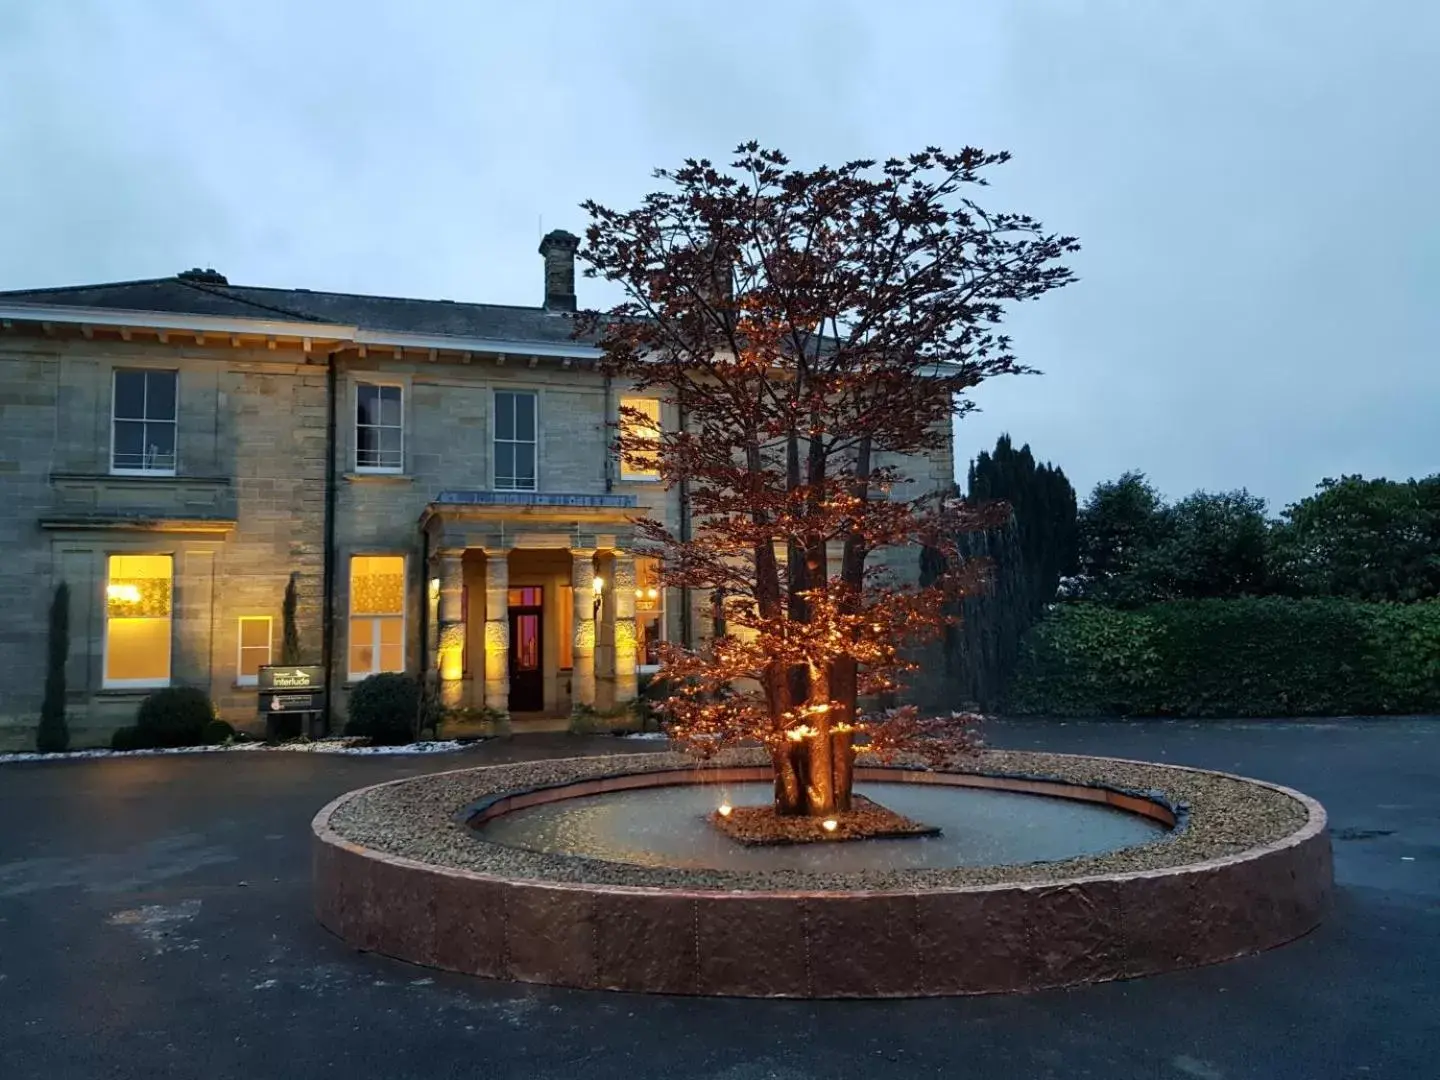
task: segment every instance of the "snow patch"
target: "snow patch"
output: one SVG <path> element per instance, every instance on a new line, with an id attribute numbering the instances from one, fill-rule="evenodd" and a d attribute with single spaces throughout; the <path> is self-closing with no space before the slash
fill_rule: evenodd
<path id="1" fill-rule="evenodd" d="M 199 942 L 179 935 L 179 928 L 194 918 L 200 912 L 201 900 L 190 899 L 173 906 L 149 905 L 114 913 L 108 920 L 109 925 L 129 927 L 158 954 L 174 950 L 190 951 L 199 948 Z"/>
<path id="2" fill-rule="evenodd" d="M 641 732 L 622 735 L 620 738 L 630 740 L 638 740 L 655 741 L 668 740 L 669 736 L 662 732 Z"/>
<path id="3" fill-rule="evenodd" d="M 122 751 L 107 749 L 96 749 L 57 753 L 17 752 L 0 754 L 0 764 L 27 762 L 55 762 L 117 757 L 130 757 L 229 752 L 291 752 L 359 755 L 422 755 L 459 752 L 473 743 L 454 740 L 437 740 L 394 746 L 378 746 L 364 745 L 362 740 L 344 737 L 273 744 L 258 742 L 237 742 L 233 744 Z"/>

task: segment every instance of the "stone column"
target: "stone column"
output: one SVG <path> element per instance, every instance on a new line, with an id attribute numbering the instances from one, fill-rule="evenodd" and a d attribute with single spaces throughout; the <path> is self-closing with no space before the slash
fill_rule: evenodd
<path id="1" fill-rule="evenodd" d="M 491 709 L 508 714 L 509 681 L 508 677 L 509 651 L 508 606 L 508 549 L 487 549 L 485 567 L 484 693 L 484 705 Z"/>
<path id="2" fill-rule="evenodd" d="M 466 644 L 466 629 L 463 610 L 464 577 L 463 572 L 463 550 L 446 550 L 439 553 L 438 564 L 439 591 L 437 616 L 438 634 L 436 654 L 442 704 L 448 708 L 462 706 L 464 693 L 463 676 L 463 661 Z"/>
<path id="3" fill-rule="evenodd" d="M 594 706 L 596 701 L 595 655 L 596 629 L 594 618 L 594 550 L 572 550 L 573 630 L 572 653 L 573 658 L 572 681 L 572 707 L 581 705 Z"/>
<path id="4" fill-rule="evenodd" d="M 614 702 L 618 705 L 633 701 L 637 696 L 636 664 L 637 660 L 637 634 L 635 597 L 636 571 L 633 555 L 617 552 L 613 559 L 613 607 Z"/>

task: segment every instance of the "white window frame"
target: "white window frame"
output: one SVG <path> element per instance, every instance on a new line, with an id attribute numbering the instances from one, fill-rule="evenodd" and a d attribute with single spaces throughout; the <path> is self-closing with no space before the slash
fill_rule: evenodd
<path id="1" fill-rule="evenodd" d="M 102 592 L 103 641 L 101 675 L 101 689 L 157 689 L 169 687 L 173 682 L 174 656 L 175 583 L 175 558 L 174 553 L 138 551 L 112 551 L 104 555 L 103 587 L 107 590 L 110 584 L 110 557 L 115 556 L 162 556 L 170 559 L 170 611 L 165 620 L 168 626 L 170 639 L 169 662 L 166 676 L 162 679 L 112 679 L 107 676 L 110 644 L 110 619 L 107 596 Z"/>
<path id="2" fill-rule="evenodd" d="M 492 406 L 491 469 L 493 489 L 499 491 L 539 491 L 539 409 L 540 395 L 536 390 L 497 388 L 492 395 Z M 500 439 L 498 433 L 499 398 L 502 394 L 529 397 L 533 404 L 532 440 Z M 532 481 L 529 487 L 519 486 L 513 482 L 515 478 L 511 476 L 512 484 L 502 485 L 497 467 L 498 457 L 496 450 L 501 443 L 515 447 L 529 446 L 532 457 Z"/>
<path id="3" fill-rule="evenodd" d="M 638 473 L 628 465 L 623 454 L 620 455 L 620 475 L 622 481 L 636 483 L 658 483 L 661 479 L 658 467 L 658 451 L 655 469 Z M 663 430 L 662 421 L 663 403 L 661 399 L 638 394 L 626 394 L 621 396 L 620 404 L 623 409 L 629 401 L 631 403 L 640 401 L 653 402 L 655 407 L 654 429 L 657 435 Z M 620 420 L 621 425 L 625 423 L 622 413 Z"/>
<path id="4" fill-rule="evenodd" d="M 403 475 L 406 449 L 406 426 L 405 422 L 406 400 L 406 388 L 402 383 L 372 379 L 362 379 L 355 382 L 352 432 L 353 438 L 353 460 L 356 473 L 360 474 Z M 398 429 L 400 433 L 399 463 L 395 465 L 361 465 L 360 460 L 359 432 L 362 426 L 360 418 L 360 403 L 361 389 L 372 387 L 382 391 L 392 388 L 399 396 L 400 425 L 368 424 L 362 425 L 377 431 Z"/>
<path id="5" fill-rule="evenodd" d="M 237 617 L 237 649 L 236 686 L 258 686 L 258 675 L 243 675 L 243 659 L 246 648 L 244 644 L 244 623 L 251 621 L 263 621 L 266 625 L 266 657 L 263 666 L 273 663 L 273 618 L 269 616 L 246 615 Z M 258 649 L 257 645 L 248 648 Z"/>
<path id="6" fill-rule="evenodd" d="M 130 367 L 120 366 L 112 369 L 111 388 L 109 474 L 120 476 L 155 477 L 173 477 L 177 475 L 178 453 L 178 417 L 180 398 L 179 369 L 155 367 Z M 144 424 L 170 424 L 173 430 L 173 441 L 172 462 L 168 468 L 132 467 L 120 467 L 116 465 L 116 422 L 138 422 Z M 169 420 L 151 419 L 146 416 L 117 418 L 116 411 L 118 400 L 117 386 L 119 375 L 137 373 L 146 375 L 146 391 L 142 412 L 148 411 L 148 377 L 155 374 L 168 374 L 173 377 L 175 415 Z"/>
<path id="7" fill-rule="evenodd" d="M 379 668 L 364 672 L 356 672 L 351 667 L 353 656 L 353 625 L 356 619 L 366 619 L 370 622 L 372 655 L 378 659 L 381 653 L 381 645 L 378 627 L 381 620 L 394 619 L 395 615 L 355 615 L 354 610 L 353 579 L 353 561 L 355 557 L 377 558 L 399 558 L 402 562 L 401 608 L 399 615 L 401 630 L 400 638 L 401 658 L 400 674 L 408 671 L 408 600 L 409 596 L 408 555 L 392 552 L 372 552 L 360 551 L 351 553 L 347 568 L 346 676 L 347 683 L 355 683 L 375 674 L 385 673 L 385 669 Z"/>

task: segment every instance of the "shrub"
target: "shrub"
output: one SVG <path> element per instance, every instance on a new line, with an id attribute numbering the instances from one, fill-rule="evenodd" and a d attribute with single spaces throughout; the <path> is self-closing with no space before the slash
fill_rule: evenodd
<path id="1" fill-rule="evenodd" d="M 1044 715 L 1243 717 L 1419 712 L 1440 708 L 1440 602 L 1430 601 L 1406 605 L 1331 599 L 1298 600 L 1273 597 L 1256 599 L 1176 601 L 1125 611 L 1088 604 L 1060 605 L 1027 636 L 1021 662 L 1009 692 L 1008 712 Z"/>
<path id="2" fill-rule="evenodd" d="M 198 688 L 180 686 L 161 689 L 147 696 L 140 704 L 136 719 L 136 736 L 141 747 L 163 748 L 200 745 L 204 743 L 207 727 L 214 718 L 214 709 L 207 695 Z"/>
<path id="3" fill-rule="evenodd" d="M 140 739 L 138 729 L 133 726 L 118 728 L 112 735 L 111 748 L 117 751 L 126 751 L 144 748 Z"/>
<path id="4" fill-rule="evenodd" d="M 62 752 L 69 748 L 69 735 L 65 709 L 66 688 L 65 671 L 69 646 L 69 585 L 62 582 L 56 586 L 49 614 L 45 682 L 36 742 L 38 751 L 43 753 Z"/>
<path id="5" fill-rule="evenodd" d="M 231 724 L 222 719 L 217 718 L 210 721 L 205 727 L 203 733 L 203 742 L 208 745 L 219 745 L 234 739 L 236 735 L 236 730 Z"/>
<path id="6" fill-rule="evenodd" d="M 366 677 L 350 691 L 348 703 L 348 718 L 343 734 L 369 738 L 375 745 L 403 745 L 415 739 L 420 703 L 420 688 L 416 679 L 409 675 L 397 673 L 382 673 Z"/>

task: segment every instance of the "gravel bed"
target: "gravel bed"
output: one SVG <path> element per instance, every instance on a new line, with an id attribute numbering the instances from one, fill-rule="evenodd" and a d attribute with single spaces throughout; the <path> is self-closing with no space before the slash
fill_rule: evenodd
<path id="1" fill-rule="evenodd" d="M 374 788 L 343 803 L 331 814 L 330 827 L 342 839 L 391 855 L 503 877 L 610 885 L 735 891 L 808 890 L 901 890 L 1046 881 L 1087 875 L 1158 869 L 1209 860 L 1276 841 L 1302 828 L 1308 816 L 1303 804 L 1280 791 L 1214 774 L 1099 758 L 1024 752 L 988 751 L 952 771 L 1051 779 L 1148 793 L 1181 809 L 1183 825 L 1151 842 L 1102 854 L 1049 862 L 973 867 L 879 870 L 843 874 L 793 871 L 748 872 L 707 869 L 658 868 L 522 850 L 487 842 L 460 821 L 460 811 L 473 802 L 505 792 L 602 777 L 694 766 L 694 760 L 674 752 L 529 762 L 434 774 Z M 766 758 L 752 750 L 718 754 L 713 765 L 766 764 Z"/>

